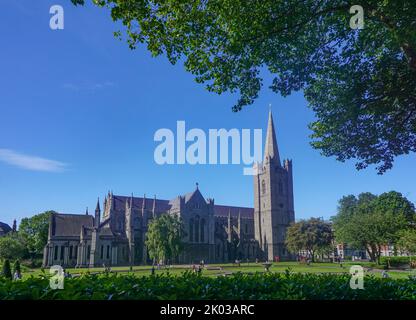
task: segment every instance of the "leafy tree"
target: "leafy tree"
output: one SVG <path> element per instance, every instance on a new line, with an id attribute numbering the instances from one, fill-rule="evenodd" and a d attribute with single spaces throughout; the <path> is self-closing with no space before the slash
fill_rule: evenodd
<path id="1" fill-rule="evenodd" d="M 389 212 L 393 214 L 403 214 L 406 219 L 409 223 L 414 223 L 416 217 L 415 212 L 415 208 L 414 204 L 404 197 L 398 192 L 393 191 L 381 194 L 378 198 L 376 205 L 376 209 L 385 212 Z"/>
<path id="2" fill-rule="evenodd" d="M 411 254 L 412 255 L 416 255 L 416 229 L 412 228 L 408 228 L 410 229 L 402 230 L 399 234 L 399 239 L 397 243 L 397 246 L 399 250 L 405 251 Z"/>
<path id="3" fill-rule="evenodd" d="M 147 234 L 146 245 L 149 253 L 149 257 L 155 261 L 163 260 L 163 261 L 176 259 L 182 251 L 184 247 L 183 240 L 185 233 L 181 219 L 176 215 L 165 214 L 153 220 L 150 224 Z"/>
<path id="4" fill-rule="evenodd" d="M 340 200 L 338 210 L 338 214 L 333 218 L 335 233 L 335 237 L 338 242 L 346 243 L 350 246 L 357 249 L 366 249 L 372 261 L 380 262 L 381 248 L 382 245 L 394 244 L 398 241 L 400 232 L 410 227 L 414 220 L 415 212 L 414 205 L 399 193 L 395 192 L 384 193 L 377 197 L 368 193 L 362 194 L 354 201 L 354 196 L 345 197 Z"/>
<path id="5" fill-rule="evenodd" d="M 364 11 L 364 29 L 354 31 L 350 26 L 352 1 L 343 0 L 264 0 L 260 1 L 232 0 L 189 1 L 181 0 L 93 0 L 97 5 L 110 7 L 112 20 L 123 22 L 129 47 L 133 49 L 143 43 L 154 56 L 165 54 L 172 64 L 183 60 L 186 70 L 196 75 L 196 82 L 205 83 L 208 90 L 220 94 L 224 92 L 239 92 L 240 97 L 232 110 L 237 111 L 255 101 L 263 84 L 263 77 L 266 69 L 273 77 L 270 86 L 271 90 L 283 96 L 289 95 L 294 91 L 303 90 L 310 107 L 315 111 L 317 120 L 310 125 L 313 132 L 313 146 L 327 156 L 334 156 L 341 161 L 352 158 L 360 159 L 356 167 L 360 169 L 372 164 L 378 164 L 379 174 L 391 168 L 395 156 L 416 151 L 416 30 L 415 25 L 416 7 L 413 0 L 364 0 L 359 3 Z M 70 0 L 76 5 L 83 5 L 86 0 Z M 117 30 L 116 35 L 122 38 L 122 32 Z"/>
<path id="6" fill-rule="evenodd" d="M 0 259 L 13 259 L 22 258 L 24 255 L 25 251 L 25 247 L 20 238 L 14 235 L 10 234 L 7 235 L 3 237 L 0 237 Z"/>
<path id="7" fill-rule="evenodd" d="M 291 224 L 287 230 L 286 239 L 286 245 L 289 251 L 293 253 L 297 253 L 300 251 L 307 251 L 314 263 L 315 259 L 315 256 L 317 252 L 321 253 L 327 251 L 331 246 L 333 238 L 331 224 L 315 217 L 308 220 L 304 220 Z"/>
<path id="8" fill-rule="evenodd" d="M 48 235 L 49 221 L 50 215 L 55 211 L 48 211 L 35 215 L 29 218 L 25 218 L 21 220 L 19 227 L 19 237 L 21 237 L 26 248 L 29 254 L 32 259 L 43 254 L 43 248 L 47 243 Z"/>
<path id="9" fill-rule="evenodd" d="M 6 259 L 3 264 L 2 274 L 3 276 L 4 277 L 11 280 L 12 278 L 12 274 L 10 265 L 10 261 L 7 259 Z"/>

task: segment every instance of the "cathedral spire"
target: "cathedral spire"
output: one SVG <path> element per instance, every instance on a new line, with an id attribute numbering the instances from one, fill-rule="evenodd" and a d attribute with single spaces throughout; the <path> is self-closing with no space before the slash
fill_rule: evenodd
<path id="1" fill-rule="evenodd" d="M 99 227 L 100 223 L 101 210 L 100 208 L 99 197 L 97 200 L 97 203 L 95 211 L 94 225 L 95 227 Z"/>
<path id="2" fill-rule="evenodd" d="M 272 161 L 276 163 L 280 166 L 281 162 L 280 161 L 279 151 L 278 149 L 275 131 L 272 114 L 271 110 L 270 109 L 269 114 L 267 132 L 265 147 L 264 156 L 264 162 L 266 162 L 266 160 L 269 156 L 271 162 Z"/>
<path id="3" fill-rule="evenodd" d="M 100 212 L 100 207 L 99 198 L 97 198 L 97 202 L 95 211 L 98 212 L 96 211 Z"/>

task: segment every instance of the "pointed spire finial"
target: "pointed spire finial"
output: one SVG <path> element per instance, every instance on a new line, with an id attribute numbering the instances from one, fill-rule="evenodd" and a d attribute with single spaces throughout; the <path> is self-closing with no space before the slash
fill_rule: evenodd
<path id="1" fill-rule="evenodd" d="M 97 199 L 96 211 L 95 209 L 96 213 L 98 211 L 100 211 L 100 207 L 99 196 Z"/>
<path id="2" fill-rule="evenodd" d="M 152 210 L 153 217 L 155 217 L 156 213 L 156 193 L 154 196 Z"/>
<path id="3" fill-rule="evenodd" d="M 97 205 L 95 210 L 94 225 L 95 227 L 99 227 L 100 223 L 101 210 L 100 209 L 99 196 L 97 199 Z"/>
<path id="4" fill-rule="evenodd" d="M 146 194 L 144 194 L 142 204 L 142 208 L 143 210 L 146 206 Z"/>
<path id="5" fill-rule="evenodd" d="M 270 162 L 271 161 L 277 162 L 280 167 L 280 157 L 278 148 L 277 143 L 275 130 L 273 121 L 272 112 L 270 109 L 269 113 L 269 117 L 268 122 L 266 139 L 264 155 L 264 163 L 269 158 Z"/>
<path id="6" fill-rule="evenodd" d="M 199 190 L 199 184 L 200 183 L 196 182 L 196 190 Z"/>

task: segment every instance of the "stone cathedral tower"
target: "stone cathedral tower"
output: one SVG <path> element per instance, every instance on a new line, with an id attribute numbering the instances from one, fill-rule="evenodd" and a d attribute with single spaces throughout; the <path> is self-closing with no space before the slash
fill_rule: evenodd
<path id="1" fill-rule="evenodd" d="M 293 178 L 292 177 L 292 160 L 285 160 L 282 165 L 277 144 L 275 130 L 271 110 L 269 115 L 265 148 L 264 153 L 264 158 L 262 163 L 256 163 L 254 167 L 254 219 L 255 237 L 260 247 L 260 258 L 271 261 L 278 257 L 281 259 L 288 259 L 290 256 L 284 245 L 286 230 L 290 223 L 294 222 Z"/>

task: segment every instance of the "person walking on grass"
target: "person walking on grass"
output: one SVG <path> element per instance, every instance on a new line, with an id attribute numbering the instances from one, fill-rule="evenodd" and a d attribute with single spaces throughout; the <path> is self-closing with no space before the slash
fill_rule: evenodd
<path id="1" fill-rule="evenodd" d="M 339 264 L 342 269 L 343 267 L 343 258 L 341 257 L 339 257 Z"/>
<path id="2" fill-rule="evenodd" d="M 20 262 L 19 260 L 16 260 L 14 264 L 14 271 L 15 271 L 13 275 L 13 279 L 15 280 L 19 280 L 22 279 L 21 269 Z"/>

